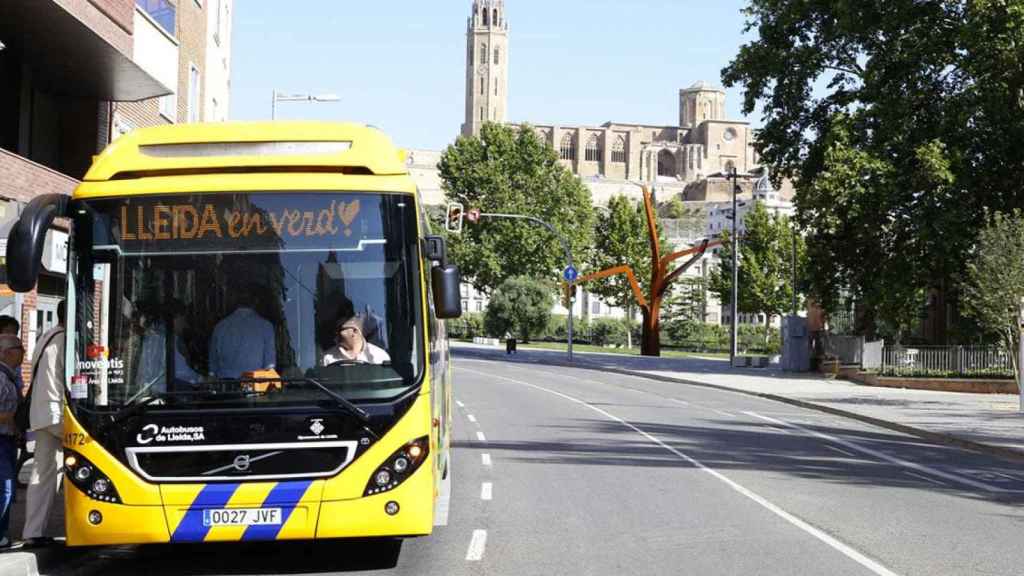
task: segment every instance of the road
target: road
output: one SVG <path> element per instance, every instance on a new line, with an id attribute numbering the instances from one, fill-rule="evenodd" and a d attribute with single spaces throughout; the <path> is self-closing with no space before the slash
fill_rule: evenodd
<path id="1" fill-rule="evenodd" d="M 412 574 L 620 575 L 624 574 L 775 575 L 1007 575 L 1024 573 L 1024 470 L 1019 464 L 943 446 L 825 414 L 731 392 L 580 369 L 505 362 L 473 355 L 456 359 L 456 408 L 453 485 L 448 523 L 429 538 L 393 543 L 256 544 L 109 549 L 94 553 L 90 567 L 103 574 Z"/>

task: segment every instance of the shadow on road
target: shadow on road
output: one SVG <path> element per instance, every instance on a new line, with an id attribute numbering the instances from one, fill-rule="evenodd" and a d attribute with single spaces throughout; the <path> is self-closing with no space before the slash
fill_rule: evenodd
<path id="1" fill-rule="evenodd" d="M 971 480 L 995 486 L 997 490 L 990 492 L 942 478 L 928 480 L 906 473 L 912 469 L 851 450 L 845 446 L 765 423 L 721 419 L 707 421 L 708 425 L 680 425 L 657 422 L 630 421 L 633 425 L 708 467 L 727 474 L 732 470 L 767 472 L 848 485 L 879 486 L 931 492 L 939 491 L 962 497 L 1005 503 L 1024 503 L 1024 477 L 1017 464 L 982 455 L 974 455 L 928 444 L 899 434 L 807 424 L 802 425 L 808 430 L 844 439 L 880 452 L 899 454 L 901 450 L 912 450 L 913 461 L 942 470 L 946 469 Z M 526 463 L 583 466 L 697 468 L 693 464 L 680 458 L 621 424 L 601 419 L 571 419 L 568 424 L 542 426 L 551 431 L 551 439 L 507 441 L 488 439 L 487 451 L 505 451 L 501 459 Z M 457 448 L 484 448 L 475 441 L 452 443 Z M 979 475 L 969 476 L 973 469 Z"/>
<path id="2" fill-rule="evenodd" d="M 147 546 L 103 549 L 97 551 L 101 568 L 95 572 L 105 576 L 114 574 L 155 576 L 164 575 L 199 576 L 224 575 L 268 575 L 321 574 L 384 570 L 397 566 L 403 540 L 393 539 L 370 540 L 341 540 L 313 542 L 227 543 L 163 546 Z"/>

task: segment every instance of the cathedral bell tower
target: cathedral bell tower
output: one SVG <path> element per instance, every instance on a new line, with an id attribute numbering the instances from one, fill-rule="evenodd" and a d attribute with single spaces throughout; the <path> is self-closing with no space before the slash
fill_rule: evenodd
<path id="1" fill-rule="evenodd" d="M 507 108 L 508 62 L 508 27 L 503 0 L 473 0 L 472 11 L 468 21 L 467 31 L 465 121 L 462 127 L 462 135 L 479 135 L 482 125 L 486 122 L 505 123 Z"/>

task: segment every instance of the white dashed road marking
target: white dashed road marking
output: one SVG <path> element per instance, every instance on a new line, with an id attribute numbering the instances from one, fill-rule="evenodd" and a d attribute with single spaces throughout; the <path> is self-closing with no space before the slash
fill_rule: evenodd
<path id="1" fill-rule="evenodd" d="M 490 454 L 486 453 L 481 454 L 482 461 L 482 465 L 485 466 L 492 466 L 492 462 Z"/>
<path id="2" fill-rule="evenodd" d="M 493 487 L 491 482 L 484 482 L 481 486 L 481 492 L 480 499 L 487 501 L 492 500 Z"/>
<path id="3" fill-rule="evenodd" d="M 479 431 L 477 431 L 476 435 L 479 441 L 484 442 L 486 442 L 486 438 L 483 432 Z"/>
<path id="4" fill-rule="evenodd" d="M 461 401 L 457 401 L 456 399 L 456 402 L 457 406 L 461 408 L 465 408 L 465 406 Z"/>
<path id="5" fill-rule="evenodd" d="M 466 559 L 468 561 L 480 561 L 484 554 L 487 537 L 487 530 L 477 529 L 479 530 L 474 530 L 470 544 L 467 552 Z"/>
<path id="6" fill-rule="evenodd" d="M 468 420 L 473 423 L 476 423 L 477 421 L 474 415 L 470 414 L 466 416 Z"/>

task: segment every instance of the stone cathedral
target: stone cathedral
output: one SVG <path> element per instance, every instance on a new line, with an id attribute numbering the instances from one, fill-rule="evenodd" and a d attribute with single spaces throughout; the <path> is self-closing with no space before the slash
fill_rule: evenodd
<path id="1" fill-rule="evenodd" d="M 679 91 L 679 120 L 677 125 L 648 125 L 611 121 L 598 125 L 533 125 L 538 135 L 558 152 L 562 162 L 591 188 L 596 203 L 603 204 L 615 193 L 639 197 L 637 183 L 654 183 L 661 201 L 677 195 L 688 201 L 723 201 L 729 199 L 729 186 L 723 179 L 707 177 L 735 169 L 742 174 L 755 167 L 757 160 L 752 144 L 752 130 L 747 122 L 725 119 L 725 91 L 704 82 L 698 82 Z M 465 111 L 462 135 L 476 135 L 485 122 L 508 122 L 510 35 L 504 0 L 473 0 L 467 24 Z"/>

